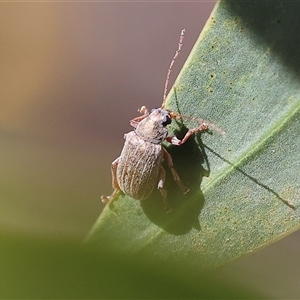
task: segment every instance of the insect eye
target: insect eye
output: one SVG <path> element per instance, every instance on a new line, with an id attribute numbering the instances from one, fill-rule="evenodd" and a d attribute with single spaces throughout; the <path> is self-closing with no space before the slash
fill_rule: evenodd
<path id="1" fill-rule="evenodd" d="M 172 121 L 170 116 L 168 115 L 167 114 L 164 118 L 163 123 L 162 121 L 163 126 L 166 126 L 170 124 L 171 122 Z"/>

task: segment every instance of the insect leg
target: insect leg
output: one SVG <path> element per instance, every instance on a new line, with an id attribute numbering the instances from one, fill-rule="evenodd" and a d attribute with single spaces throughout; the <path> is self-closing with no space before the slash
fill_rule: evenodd
<path id="1" fill-rule="evenodd" d="M 200 126 L 192 129 L 189 129 L 188 131 L 185 135 L 182 140 L 180 140 L 175 136 L 167 137 L 166 140 L 172 144 L 178 146 L 179 146 L 186 142 L 194 133 L 199 132 L 205 132 L 208 130 L 208 126 L 206 123 L 202 123 Z"/>
<path id="2" fill-rule="evenodd" d="M 165 206 L 165 210 L 167 214 L 168 213 L 172 211 L 172 209 L 169 204 L 167 198 L 167 193 L 165 189 L 163 187 L 165 182 L 166 174 L 164 169 L 161 165 L 160 170 L 158 180 L 159 178 L 158 183 L 157 189 L 158 188 L 163 197 L 163 201 Z"/>
<path id="3" fill-rule="evenodd" d="M 164 158 L 166 161 L 172 173 L 174 179 L 179 186 L 182 190 L 185 195 L 188 191 L 189 193 L 189 189 L 185 187 L 180 178 L 178 174 L 174 168 L 173 161 L 171 156 L 164 147 L 163 149 L 164 153 Z"/>
<path id="4" fill-rule="evenodd" d="M 114 189 L 120 189 L 118 184 L 117 179 L 116 173 L 118 164 L 120 157 L 119 157 L 113 161 L 111 165 L 112 182 L 112 185 Z"/>
<path id="5" fill-rule="evenodd" d="M 130 125 L 135 128 L 136 128 L 139 122 L 149 116 L 149 112 L 147 108 L 144 106 L 142 106 L 139 110 L 138 108 L 138 113 L 139 111 L 142 115 L 131 120 L 130 121 Z"/>
<path id="6" fill-rule="evenodd" d="M 113 161 L 111 165 L 112 181 L 112 186 L 114 189 L 114 190 L 111 196 L 106 196 L 102 195 L 101 198 L 102 202 L 105 203 L 109 202 L 111 200 L 117 200 L 117 199 L 119 196 L 121 191 L 119 186 L 117 180 L 116 172 L 119 160 L 119 157 Z"/>

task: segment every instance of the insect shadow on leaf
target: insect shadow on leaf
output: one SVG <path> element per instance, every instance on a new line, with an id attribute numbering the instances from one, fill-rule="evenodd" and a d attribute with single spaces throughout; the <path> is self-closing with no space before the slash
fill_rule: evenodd
<path id="1" fill-rule="evenodd" d="M 209 174 L 209 166 L 202 142 L 200 136 L 202 134 L 196 134 L 196 139 L 192 138 L 188 139 L 181 147 L 170 145 L 166 146 L 167 150 L 173 158 L 174 166 L 182 181 L 190 191 L 184 195 L 174 180 L 170 170 L 166 166 L 166 180 L 165 185 L 168 195 L 168 200 L 172 209 L 172 213 L 166 214 L 164 208 L 160 193 L 156 189 L 149 198 L 141 202 L 142 209 L 149 220 L 162 228 L 169 233 L 176 235 L 182 235 L 188 232 L 193 228 L 200 230 L 201 228 L 198 218 L 204 203 L 204 197 L 200 187 L 203 176 L 207 177 Z M 188 129 L 180 120 L 176 120 L 179 128 L 173 132 L 179 139 L 183 138 Z M 206 165 L 206 170 L 202 165 Z"/>

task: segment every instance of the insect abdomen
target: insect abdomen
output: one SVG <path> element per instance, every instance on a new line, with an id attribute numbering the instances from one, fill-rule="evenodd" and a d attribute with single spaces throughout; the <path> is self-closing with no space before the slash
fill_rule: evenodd
<path id="1" fill-rule="evenodd" d="M 162 148 L 161 144 L 154 144 L 146 141 L 137 136 L 135 132 L 133 131 L 127 134 L 124 146 L 117 167 L 117 179 L 120 189 L 126 194 L 138 200 L 144 200 L 150 195 L 153 189 L 157 184 L 162 160 Z"/>

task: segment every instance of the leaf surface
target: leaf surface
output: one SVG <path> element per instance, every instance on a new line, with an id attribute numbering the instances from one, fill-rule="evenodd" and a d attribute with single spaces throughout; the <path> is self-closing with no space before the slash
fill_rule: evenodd
<path id="1" fill-rule="evenodd" d="M 299 148 L 300 140 L 300 85 L 299 80 L 300 60 L 300 38 L 298 31 L 300 3 L 281 1 L 221 1 L 216 6 L 174 85 L 175 89 L 168 94 L 167 107 L 183 115 L 207 120 L 226 132 L 224 136 L 216 132 L 195 137 L 181 147 L 171 146 L 167 147 L 173 158 L 175 166 L 183 181 L 191 189 L 187 195 L 182 195 L 180 190 L 173 182 L 169 171 L 166 186 L 170 203 L 173 208 L 172 214 L 165 214 L 159 191 L 155 191 L 151 197 L 141 203 L 123 195 L 111 207 L 107 206 L 88 237 L 89 243 L 110 245 L 112 249 L 138 255 L 156 257 L 190 270 L 212 269 L 269 244 L 299 228 L 300 154 Z M 197 126 L 197 121 L 183 118 L 172 125 L 172 131 L 181 138 L 187 129 Z"/>

